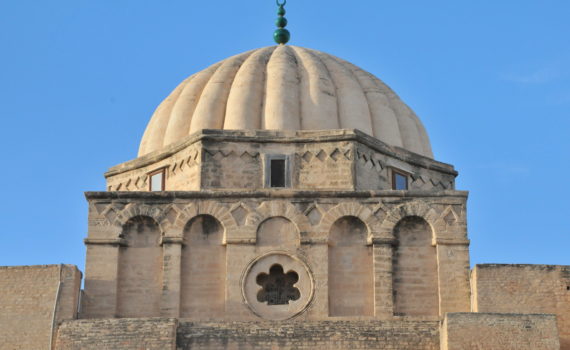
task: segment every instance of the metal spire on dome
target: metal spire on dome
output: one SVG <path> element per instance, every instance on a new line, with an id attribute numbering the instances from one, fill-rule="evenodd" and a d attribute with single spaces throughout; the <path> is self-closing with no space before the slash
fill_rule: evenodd
<path id="1" fill-rule="evenodd" d="M 277 10 L 278 17 L 275 23 L 278 28 L 274 32 L 273 36 L 276 43 L 282 45 L 286 44 L 290 39 L 290 33 L 286 28 L 288 21 L 284 16 L 286 12 L 284 8 L 288 0 L 276 0 L 278 7 L 278 12 Z"/>

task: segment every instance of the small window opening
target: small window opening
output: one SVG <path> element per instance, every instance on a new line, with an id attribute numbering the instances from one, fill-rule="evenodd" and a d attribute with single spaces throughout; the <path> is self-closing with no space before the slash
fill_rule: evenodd
<path id="1" fill-rule="evenodd" d="M 570 286 L 567 286 L 566 289 L 568 291 L 570 291 Z"/>
<path id="2" fill-rule="evenodd" d="M 276 264 L 269 269 L 269 274 L 261 273 L 256 277 L 256 283 L 263 288 L 257 293 L 257 299 L 260 303 L 267 302 L 267 305 L 285 305 L 289 304 L 289 301 L 294 301 L 300 299 L 300 290 L 293 285 L 298 282 L 299 278 L 298 274 L 294 271 L 290 271 L 285 274 L 282 265 Z"/>
<path id="3" fill-rule="evenodd" d="M 285 159 L 270 159 L 270 187 L 286 187 L 285 180 L 285 167 L 286 169 Z"/>
<path id="4" fill-rule="evenodd" d="M 406 174 L 399 172 L 395 170 L 392 170 L 392 189 L 397 190 L 408 190 L 408 177 Z"/>
<path id="5" fill-rule="evenodd" d="M 149 190 L 152 191 L 164 191 L 165 189 L 165 169 L 161 169 L 161 170 L 156 171 L 149 174 Z"/>

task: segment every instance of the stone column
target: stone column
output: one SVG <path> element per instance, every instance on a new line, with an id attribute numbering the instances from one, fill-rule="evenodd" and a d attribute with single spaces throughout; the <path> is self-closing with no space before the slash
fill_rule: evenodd
<path id="1" fill-rule="evenodd" d="M 392 259 L 393 257 L 393 247 L 395 243 L 394 239 L 373 238 L 372 242 L 374 271 L 374 302 L 375 308 L 374 317 L 381 319 L 392 319 L 394 310 L 393 299 L 392 273 L 393 267 Z"/>
<path id="2" fill-rule="evenodd" d="M 180 311 L 181 272 L 181 258 L 183 242 L 183 238 L 181 236 L 169 234 L 167 233 L 163 238 L 162 242 L 163 252 L 163 272 L 162 270 L 163 285 L 161 299 L 161 317 L 179 317 Z"/>

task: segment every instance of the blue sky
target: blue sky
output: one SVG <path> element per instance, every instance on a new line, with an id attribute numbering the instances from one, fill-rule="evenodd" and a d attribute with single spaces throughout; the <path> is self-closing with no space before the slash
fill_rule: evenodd
<path id="1" fill-rule="evenodd" d="M 565 0 L 395 1 L 344 1 L 290 0 L 286 7 L 293 45 L 317 49 L 344 58 L 382 78 L 419 115 L 428 130 L 437 160 L 453 164 L 460 173 L 456 188 L 470 191 L 468 218 L 472 263 L 525 263 L 570 264 L 570 20 L 570 2 Z M 272 44 L 276 6 L 273 0 L 224 1 L 58 0 L 47 1 L 5 0 L 0 2 L 0 61 L 1 147 L 4 151 L 0 180 L 3 198 L 0 202 L 0 265 L 72 263 L 83 269 L 85 249 L 82 240 L 86 236 L 87 206 L 82 192 L 105 189 L 103 173 L 112 166 L 136 157 L 138 142 L 155 107 L 185 77 L 233 54 Z"/>

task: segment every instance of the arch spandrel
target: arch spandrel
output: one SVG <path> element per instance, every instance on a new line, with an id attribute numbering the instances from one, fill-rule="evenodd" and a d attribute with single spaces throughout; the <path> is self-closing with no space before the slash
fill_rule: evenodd
<path id="1" fill-rule="evenodd" d="M 404 218 L 413 216 L 422 218 L 428 223 L 433 234 L 432 240 L 435 242 L 437 233 L 435 223 L 438 217 L 437 211 L 429 205 L 423 201 L 415 200 L 397 206 L 388 211 L 377 232 L 376 233 L 375 239 L 385 239 L 387 238 L 394 239 L 394 230 L 397 224 Z"/>
<path id="2" fill-rule="evenodd" d="M 273 217 L 282 217 L 288 220 L 295 225 L 302 241 L 307 238 L 309 232 L 313 230 L 309 219 L 291 203 L 284 201 L 265 201 L 252 212 L 248 215 L 245 221 L 245 225 L 242 232 L 255 241 L 259 226 L 265 221 Z"/>
<path id="3" fill-rule="evenodd" d="M 335 222 L 337 222 L 340 218 L 350 216 L 358 218 L 366 225 L 368 233 L 367 241 L 370 243 L 373 237 L 373 233 L 378 229 L 379 223 L 372 210 L 366 206 L 356 202 L 344 202 L 346 203 L 341 203 L 333 207 L 325 213 L 318 228 L 319 234 L 327 237 Z"/>
<path id="4" fill-rule="evenodd" d="M 177 218 L 176 219 L 176 232 L 179 232 L 182 238 L 183 228 L 194 218 L 201 215 L 208 215 L 213 217 L 221 224 L 223 231 L 223 243 L 226 243 L 228 232 L 234 232 L 237 230 L 238 226 L 235 220 L 231 214 L 228 208 L 215 202 L 209 201 L 207 202 L 195 203 L 189 204 L 182 208 L 181 209 Z"/>
<path id="5" fill-rule="evenodd" d="M 108 209 L 108 213 L 113 213 L 113 215 L 108 215 L 106 216 L 112 226 L 116 227 L 116 231 L 122 232 L 122 228 L 132 219 L 138 217 L 148 217 L 152 219 L 156 222 L 161 234 L 164 235 L 165 230 L 161 224 L 163 217 L 164 209 L 159 207 L 143 204 L 133 203 L 129 203 L 121 210 L 112 207 Z"/>

